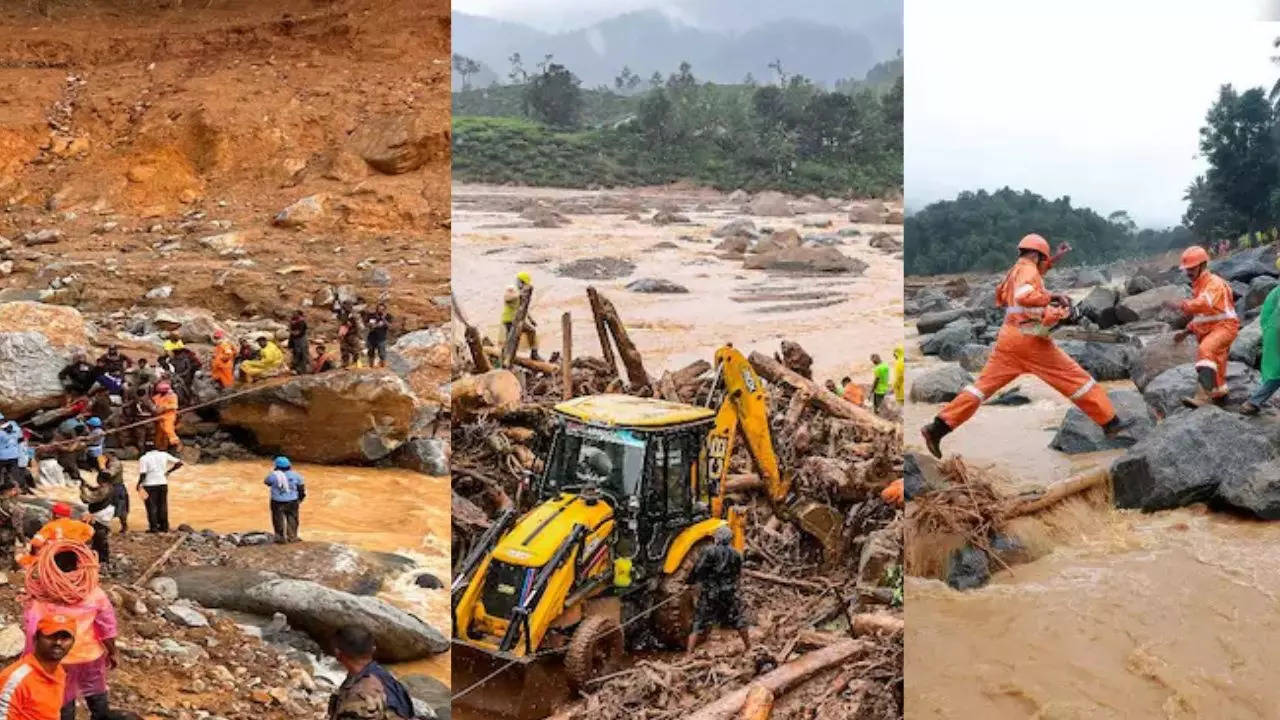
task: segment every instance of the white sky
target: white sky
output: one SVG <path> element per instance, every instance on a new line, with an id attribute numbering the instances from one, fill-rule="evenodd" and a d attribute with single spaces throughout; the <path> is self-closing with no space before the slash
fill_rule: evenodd
<path id="1" fill-rule="evenodd" d="M 611 0 L 604 2 L 597 0 L 452 0 L 451 9 L 455 11 L 524 23 L 543 30 L 553 32 L 586 26 L 595 21 L 632 11 L 664 4 L 663 0 Z"/>
<path id="2" fill-rule="evenodd" d="M 905 56 L 906 60 L 905 161 L 907 205 L 912 211 L 966 189 L 1026 188 L 1050 198 L 1070 195 L 1075 206 L 1088 206 L 1103 214 L 1126 209 L 1139 225 L 1161 227 L 1180 222 L 1185 188 L 1205 166 L 1198 156 L 1198 131 L 1220 85 L 1229 82 L 1241 89 L 1260 85 L 1269 90 L 1280 71 L 1270 60 L 1280 24 L 1262 22 L 1257 18 L 1279 16 L 1258 0 L 1128 0 L 1121 2 L 1094 0 L 1055 3 L 1062 10 L 1050 15 L 1026 0 L 906 0 Z"/>

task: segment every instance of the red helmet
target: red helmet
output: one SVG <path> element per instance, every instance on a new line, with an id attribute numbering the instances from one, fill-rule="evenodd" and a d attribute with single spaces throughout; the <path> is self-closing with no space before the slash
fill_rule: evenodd
<path id="1" fill-rule="evenodd" d="M 62 502 L 58 502 L 52 506 L 52 513 L 55 518 L 70 518 L 72 514 L 72 510 L 69 504 Z"/>
<path id="2" fill-rule="evenodd" d="M 171 389 L 171 384 L 165 381 L 157 383 L 155 388 L 157 392 L 162 393 L 168 393 Z"/>
<path id="3" fill-rule="evenodd" d="M 1032 250 L 1039 252 L 1046 258 L 1050 257 L 1051 253 L 1049 243 L 1041 236 L 1035 233 L 1026 235 L 1022 238 L 1018 245 L 1019 251 Z"/>
<path id="4" fill-rule="evenodd" d="M 1209 262 L 1209 257 L 1207 251 L 1203 248 L 1199 246 L 1192 246 L 1185 249 L 1181 256 L 1180 265 L 1182 269 L 1187 270 L 1195 268 L 1202 264 Z"/>

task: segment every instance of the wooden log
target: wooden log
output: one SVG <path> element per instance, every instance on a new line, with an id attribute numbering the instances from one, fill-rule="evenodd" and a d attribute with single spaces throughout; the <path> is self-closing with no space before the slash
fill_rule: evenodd
<path id="1" fill-rule="evenodd" d="M 697 360 L 684 367 L 674 371 L 671 374 L 672 383 L 678 388 L 690 385 L 695 384 L 701 376 L 712 369 L 711 363 L 705 360 Z"/>
<path id="2" fill-rule="evenodd" d="M 757 475 L 753 473 L 744 473 L 740 474 L 731 474 L 727 476 L 725 483 L 725 489 L 726 493 L 740 493 L 764 489 L 765 486 L 763 480 Z"/>
<path id="3" fill-rule="evenodd" d="M 1003 511 L 1003 516 L 1006 520 L 1037 512 L 1067 498 L 1092 489 L 1108 482 L 1110 478 L 1108 469 L 1104 467 L 1091 470 L 1050 484 L 1042 490 L 1020 495 L 1012 500 Z"/>
<path id="4" fill-rule="evenodd" d="M 520 367 L 538 372 L 543 374 L 556 375 L 561 372 L 561 367 L 553 363 L 538 360 L 534 360 L 526 357 L 516 356 L 509 365 L 503 367 Z M 490 350 L 487 353 L 495 359 L 502 360 L 496 351 Z"/>
<path id="5" fill-rule="evenodd" d="M 905 623 L 903 617 L 882 613 L 860 613 L 853 616 L 852 621 L 852 632 L 855 637 L 866 635 L 893 635 L 904 631 Z"/>
<path id="6" fill-rule="evenodd" d="M 611 374 L 615 377 L 619 375 L 617 366 L 608 329 L 603 319 L 603 309 L 600 296 L 594 287 L 588 287 L 587 293 L 602 351 L 602 355 L 610 370 Z"/>
<path id="7" fill-rule="evenodd" d="M 572 371 L 572 321 L 570 312 L 564 312 L 561 317 L 562 333 L 561 369 L 562 381 L 562 399 L 567 400 L 571 399 L 574 395 Z"/>
<path id="8" fill-rule="evenodd" d="M 187 537 L 187 533 L 180 533 L 180 535 L 144 572 L 133 584 L 135 587 L 140 588 L 144 587 L 146 583 L 165 563 L 172 555 L 185 541 Z"/>
<path id="9" fill-rule="evenodd" d="M 751 687 L 758 686 L 768 689 L 775 697 L 784 693 L 818 672 L 848 661 L 858 655 L 865 653 L 874 646 L 871 642 L 859 639 L 851 639 L 807 654 L 756 679 L 751 686 L 741 688 L 704 707 L 697 712 L 687 716 L 686 720 L 728 720 L 741 710 L 745 704 Z"/>
<path id="10" fill-rule="evenodd" d="M 828 587 L 817 583 L 804 580 L 786 577 L 751 569 L 745 567 L 741 572 L 746 576 L 764 581 L 798 588 L 816 592 L 825 592 Z"/>
<path id="11" fill-rule="evenodd" d="M 788 369 L 775 359 L 757 352 L 752 352 L 747 359 L 755 370 L 765 379 L 772 383 L 788 385 L 795 390 L 807 390 L 810 394 L 810 400 L 828 414 L 852 421 L 861 427 L 868 428 L 880 433 L 891 434 L 898 430 L 894 424 L 877 416 L 869 410 L 859 407 L 828 391 Z"/>
<path id="12" fill-rule="evenodd" d="M 616 344 L 622 362 L 627 372 L 629 386 L 635 389 L 651 387 L 651 382 L 647 373 L 644 368 L 642 357 L 631 340 L 624 325 L 611 301 L 597 292 L 598 305 L 600 309 L 600 316 L 607 327 Z"/>
<path id="13" fill-rule="evenodd" d="M 770 718 L 774 700 L 772 691 L 765 687 L 753 684 L 751 685 L 741 712 L 738 716 L 740 720 L 766 720 Z"/>
<path id="14" fill-rule="evenodd" d="M 521 291 L 518 306 L 501 355 L 502 367 L 507 368 L 511 367 L 519 346 L 519 340 L 523 333 L 533 289 L 531 285 L 526 285 Z"/>
<path id="15" fill-rule="evenodd" d="M 484 351 L 480 333 L 475 326 L 469 323 L 458 302 L 455 295 L 451 292 L 451 301 L 454 313 L 464 327 L 464 338 L 471 354 L 476 374 L 482 374 L 490 371 L 492 367 Z"/>

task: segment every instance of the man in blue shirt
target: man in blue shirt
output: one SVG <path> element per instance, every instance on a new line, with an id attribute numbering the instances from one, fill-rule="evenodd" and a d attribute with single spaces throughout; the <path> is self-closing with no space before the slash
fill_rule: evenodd
<path id="1" fill-rule="evenodd" d="M 21 428 L 15 422 L 4 419 L 4 415 L 0 415 L 0 489 L 6 488 L 11 484 L 17 484 L 18 468 L 24 454 L 22 447 L 23 435 Z"/>
<path id="2" fill-rule="evenodd" d="M 274 460 L 274 469 L 263 482 L 270 487 L 270 506 L 276 543 L 298 542 L 299 507 L 306 495 L 304 480 L 292 467 L 289 458 L 281 456 Z"/>

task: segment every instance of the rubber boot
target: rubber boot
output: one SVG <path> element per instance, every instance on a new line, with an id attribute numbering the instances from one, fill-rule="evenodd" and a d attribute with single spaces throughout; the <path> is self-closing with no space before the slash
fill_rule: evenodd
<path id="1" fill-rule="evenodd" d="M 1240 408 L 1240 414 L 1247 416 L 1255 416 L 1259 414 L 1261 409 L 1259 406 L 1251 402 L 1247 401 Z"/>
<path id="2" fill-rule="evenodd" d="M 1216 372 L 1213 368 L 1203 367 L 1197 367 L 1198 386 L 1194 395 L 1182 399 L 1182 403 L 1186 406 L 1193 409 L 1201 407 L 1212 401 L 1211 392 L 1215 386 Z"/>
<path id="3" fill-rule="evenodd" d="M 1133 426 L 1135 422 L 1133 418 L 1120 419 L 1119 415 L 1115 416 L 1102 427 L 1105 435 L 1108 440 L 1115 440 L 1126 430 Z"/>
<path id="4" fill-rule="evenodd" d="M 952 431 L 952 428 L 939 418 L 935 417 L 931 423 L 921 428 L 921 433 L 927 448 L 932 455 L 936 458 L 941 459 L 942 455 L 940 444 L 943 438 Z"/>

